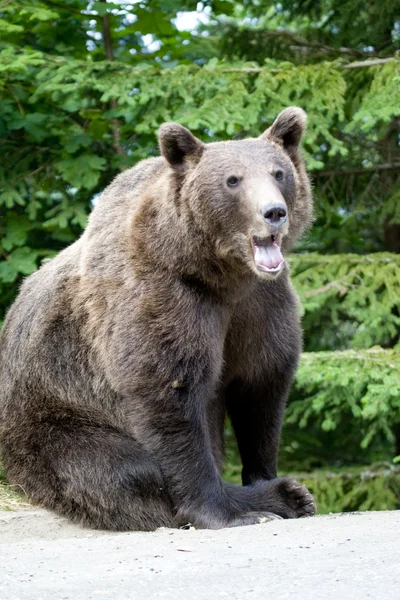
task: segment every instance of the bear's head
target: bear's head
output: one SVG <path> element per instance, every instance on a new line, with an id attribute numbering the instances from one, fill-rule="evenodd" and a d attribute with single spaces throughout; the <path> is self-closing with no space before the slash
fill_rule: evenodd
<path id="1" fill-rule="evenodd" d="M 259 138 L 204 144 L 183 126 L 173 123 L 166 123 L 161 126 L 159 133 L 160 150 L 171 168 L 170 188 L 183 213 L 196 223 L 196 227 L 211 239 L 219 256 L 229 259 L 247 267 L 260 278 L 273 279 L 280 275 L 284 266 L 284 253 L 312 221 L 312 205 L 310 185 L 299 150 L 300 142 L 305 129 L 306 113 L 299 107 L 290 107 L 281 112 L 275 121 Z"/>

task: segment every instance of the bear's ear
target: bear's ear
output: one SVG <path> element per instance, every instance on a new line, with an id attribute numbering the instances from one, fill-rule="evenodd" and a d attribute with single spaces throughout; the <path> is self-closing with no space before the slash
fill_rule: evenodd
<path id="1" fill-rule="evenodd" d="M 264 139 L 274 139 L 281 142 L 285 151 L 291 156 L 297 152 L 301 139 L 305 131 L 306 126 L 307 116 L 304 110 L 298 107 L 293 106 L 285 109 L 278 116 L 270 128 L 267 129 L 260 137 Z"/>
<path id="2" fill-rule="evenodd" d="M 172 167 L 181 167 L 189 159 L 199 160 L 204 150 L 204 144 L 199 140 L 186 128 L 176 123 L 164 123 L 159 130 L 159 144 L 161 153 Z"/>

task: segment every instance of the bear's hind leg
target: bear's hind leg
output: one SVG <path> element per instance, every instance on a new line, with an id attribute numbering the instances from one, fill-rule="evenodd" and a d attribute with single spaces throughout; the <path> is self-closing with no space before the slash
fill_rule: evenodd
<path id="1" fill-rule="evenodd" d="M 120 432 L 114 428 L 102 425 L 97 426 L 75 417 L 61 417 L 30 424 L 29 433 L 21 434 L 22 428 L 14 435 L 10 431 L 3 443 L 3 459 L 12 483 L 19 484 L 34 502 L 53 510 L 84 526 L 117 531 L 139 530 L 150 531 L 162 526 L 175 526 L 172 505 L 160 468 L 148 452 L 133 438 Z"/>

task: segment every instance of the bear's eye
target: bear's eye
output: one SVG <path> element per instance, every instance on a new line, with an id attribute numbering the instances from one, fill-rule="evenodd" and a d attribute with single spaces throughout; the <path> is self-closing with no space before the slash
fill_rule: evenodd
<path id="1" fill-rule="evenodd" d="M 282 180 L 284 175 L 282 170 L 277 170 L 274 175 L 276 180 Z"/>
<path id="2" fill-rule="evenodd" d="M 238 177 L 234 176 L 230 176 L 227 180 L 227 185 L 231 187 L 236 187 L 239 183 L 240 181 Z"/>

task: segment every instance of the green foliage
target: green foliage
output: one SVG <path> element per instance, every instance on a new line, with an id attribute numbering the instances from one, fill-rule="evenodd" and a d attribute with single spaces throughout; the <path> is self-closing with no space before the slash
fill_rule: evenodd
<path id="1" fill-rule="evenodd" d="M 359 108 L 355 114 L 352 123 L 346 127 L 349 132 L 356 130 L 364 132 L 368 132 L 381 125 L 389 123 L 398 116 L 400 97 L 399 64 L 397 59 L 392 59 L 377 70 L 372 81 L 369 89 L 363 98 Z"/>
<path id="2" fill-rule="evenodd" d="M 312 473 L 289 473 L 310 490 L 316 501 L 319 514 L 324 514 L 342 512 L 351 512 L 361 510 L 400 510 L 400 469 L 386 463 L 380 463 L 365 467 L 356 467 L 344 469 L 340 471 L 324 470 L 317 470 Z M 240 484 L 240 474 L 237 468 L 228 464 L 224 473 L 225 479 L 233 483 Z"/>
<path id="3" fill-rule="evenodd" d="M 290 259 L 292 277 L 302 303 L 305 350 L 296 385 L 289 402 L 281 453 L 283 467 L 296 471 L 390 459 L 400 452 L 399 360 L 400 153 L 399 143 L 400 99 L 399 14 L 392 0 L 373 4 L 357 0 L 236 1 L 204 0 L 201 24 L 182 31 L 177 17 L 198 7 L 194 0 L 141 0 L 131 5 L 123 0 L 89 2 L 85 0 L 9 0 L 0 6 L 0 320 L 14 297 L 23 278 L 81 234 L 94 199 L 118 172 L 157 152 L 156 129 L 165 120 L 178 120 L 202 139 L 212 141 L 259 135 L 285 106 L 296 103 L 308 110 L 309 124 L 303 150 L 314 181 L 315 225 Z M 353 487 L 348 478 L 315 478 L 321 505 L 339 507 L 339 496 L 347 497 L 340 507 L 376 506 L 364 490 L 373 488 L 385 507 L 395 505 L 380 476 Z M 237 451 L 228 444 L 228 459 L 237 471 Z"/>
<path id="4" fill-rule="evenodd" d="M 400 509 L 400 468 L 396 465 L 399 461 L 393 460 L 392 464 L 387 462 L 376 462 L 376 458 L 371 459 L 371 466 L 366 467 L 363 459 L 372 458 L 364 454 L 360 461 L 354 460 L 347 465 L 337 468 L 341 464 L 331 467 L 327 461 L 308 465 L 312 469 L 310 473 L 302 470 L 308 462 L 299 457 L 295 460 L 291 460 L 285 448 L 286 429 L 281 450 L 281 466 L 279 474 L 292 476 L 308 487 L 316 500 L 319 514 L 326 514 L 332 512 L 349 512 L 359 510 L 391 510 Z M 226 457 L 223 474 L 224 480 L 237 484 L 241 484 L 241 467 L 233 434 L 231 428 L 227 424 L 226 435 Z M 315 451 L 319 447 L 313 440 L 306 443 L 308 454 L 310 460 L 310 449 Z M 352 430 L 357 429 L 357 423 Z M 356 467 L 353 463 L 359 463 Z"/>
<path id="5" fill-rule="evenodd" d="M 299 52 L 288 61 L 283 51 L 258 63 L 226 60 L 212 39 L 192 31 L 178 31 L 174 19 L 181 9 L 194 9 L 195 3 L 147 1 L 132 7 L 124 3 L 96 2 L 89 5 L 83 0 L 70 0 L 63 5 L 36 0 L 32 3 L 8 2 L 0 8 L 3 30 L 0 47 L 0 146 L 2 155 L 8 157 L 0 165 L 0 204 L 5 229 L 13 219 L 27 219 L 24 261 L 19 241 L 9 237 L 1 250 L 5 263 L 0 270 L 0 297 L 5 305 L 13 297 L 21 277 L 44 257 L 52 254 L 74 238 L 84 225 L 93 199 L 118 171 L 157 151 L 155 130 L 164 120 L 178 120 L 204 139 L 222 139 L 259 134 L 284 106 L 295 103 L 304 106 L 309 114 L 309 127 L 304 147 L 309 168 L 316 171 L 332 163 L 337 170 L 341 164 L 373 165 L 383 160 L 375 145 L 399 105 L 398 59 L 394 57 L 384 64 L 348 70 L 340 50 L 321 55 L 318 62 L 299 60 Z M 342 251 L 335 236 L 340 232 L 342 237 L 351 240 L 360 206 L 354 206 L 359 195 L 353 183 L 351 194 L 338 194 L 341 178 L 316 187 L 320 222 L 315 235 L 308 243 L 319 251 L 323 248 Z M 229 2 L 211 3 L 209 30 L 213 28 L 214 19 L 237 26 L 243 34 L 250 7 Z M 380 208 L 380 221 L 397 222 L 399 185 L 395 177 L 383 190 L 387 201 Z M 281 26 L 293 18 L 289 9 L 282 10 L 269 2 L 269 24 Z M 269 32 L 265 19 L 257 12 L 256 25 L 261 32 Z M 372 250 L 382 249 L 382 242 L 368 231 Z M 152 34 L 154 50 L 147 49 L 142 35 Z M 102 36 L 105 24 L 109 27 L 110 47 Z M 235 41 L 238 56 L 244 36 Z M 372 213 L 375 225 L 378 202 L 374 202 Z M 382 194 L 382 185 L 368 184 Z M 357 101 L 347 90 L 357 89 Z M 298 26 L 303 31 L 306 22 L 300 19 Z M 314 10 L 312 19 L 321 19 L 320 14 Z M 293 42 L 285 31 L 282 39 Z M 312 37 L 311 45 L 322 43 Z M 367 230 L 372 219 L 365 218 Z M 392 19 L 390 10 L 385 18 Z"/>
<path id="6" fill-rule="evenodd" d="M 290 261 L 292 278 L 302 304 L 303 316 L 303 324 L 307 332 L 306 350 L 321 350 L 355 348 L 368 348 L 376 345 L 399 348 L 400 316 L 400 255 L 388 253 L 376 253 L 372 255 L 321 255 L 314 253 L 293 255 Z"/>
<path id="7" fill-rule="evenodd" d="M 381 464 L 362 469 L 358 468 L 340 472 L 317 471 L 312 474 L 300 474 L 296 477 L 311 490 L 316 500 L 319 514 L 326 514 L 332 512 L 351 512 L 359 510 L 395 510 L 400 508 L 400 470 L 386 464 Z"/>
<path id="8" fill-rule="evenodd" d="M 399 32 L 399 15 L 392 0 L 383 0 L 378 4 L 366 3 L 362 0 L 285 0 L 278 2 L 267 0 L 259 0 L 256 2 L 246 1 L 236 4 L 233 17 L 216 17 L 215 28 L 224 28 L 219 34 L 220 42 L 225 53 L 246 60 L 250 59 L 263 60 L 265 56 L 285 56 L 297 63 L 304 62 L 317 62 L 327 57 L 338 56 L 359 58 L 381 56 L 390 56 L 398 50 Z"/>
<path id="9" fill-rule="evenodd" d="M 350 418 L 354 426 L 362 436 L 361 447 L 366 447 L 375 436 L 381 436 L 393 441 L 392 426 L 400 422 L 400 379 L 398 375 L 400 368 L 400 352 L 373 347 L 367 350 L 352 350 L 331 352 L 303 353 L 296 383 L 297 391 L 304 398 L 293 400 L 288 407 L 286 417 L 287 423 L 296 424 L 301 428 L 305 428 L 311 419 L 316 419 L 319 427 L 324 431 L 337 430 L 344 421 Z"/>

